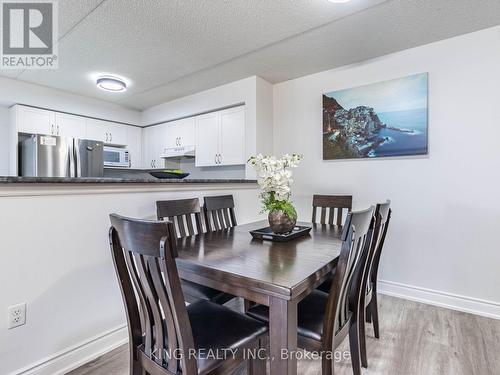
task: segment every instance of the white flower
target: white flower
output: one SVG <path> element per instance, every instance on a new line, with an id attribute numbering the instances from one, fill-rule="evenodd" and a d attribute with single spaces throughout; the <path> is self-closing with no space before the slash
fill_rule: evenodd
<path id="1" fill-rule="evenodd" d="M 258 183 L 264 193 L 274 193 L 275 200 L 282 201 L 286 201 L 290 199 L 291 191 L 291 186 L 293 182 L 292 173 L 288 168 L 292 168 L 297 167 L 303 155 L 293 153 L 295 154 L 285 154 L 279 159 L 273 156 L 265 156 L 259 154 L 249 159 L 249 163 L 253 166 L 257 173 Z"/>

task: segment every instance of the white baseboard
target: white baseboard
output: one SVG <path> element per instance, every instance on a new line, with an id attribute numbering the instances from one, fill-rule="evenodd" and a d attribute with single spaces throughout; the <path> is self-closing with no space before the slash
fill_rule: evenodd
<path id="1" fill-rule="evenodd" d="M 128 341 L 128 332 L 126 324 L 115 328 L 87 340 L 71 347 L 67 348 L 40 361 L 27 366 L 12 373 L 9 375 L 62 375 L 77 368 L 122 345 Z"/>
<path id="2" fill-rule="evenodd" d="M 383 294 L 419 302 L 460 311 L 482 316 L 495 319 L 500 319 L 500 303 L 463 296 L 419 287 L 383 280 L 378 280 L 378 292 Z"/>

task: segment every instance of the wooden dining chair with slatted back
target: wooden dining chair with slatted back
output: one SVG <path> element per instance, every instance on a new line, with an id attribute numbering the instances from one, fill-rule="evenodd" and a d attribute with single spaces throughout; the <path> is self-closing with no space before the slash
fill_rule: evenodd
<path id="1" fill-rule="evenodd" d="M 313 201 L 312 222 L 317 224 L 317 211 L 320 210 L 320 216 L 319 223 L 321 224 L 342 225 L 346 214 L 352 210 L 352 196 L 348 195 L 313 195 Z M 327 217 L 327 210 L 328 212 L 328 220 Z"/>
<path id="2" fill-rule="evenodd" d="M 236 217 L 234 211 L 234 200 L 232 195 L 225 195 L 223 196 L 210 196 L 204 197 L 204 208 L 205 220 L 208 232 L 216 231 L 237 226 Z"/>
<path id="3" fill-rule="evenodd" d="M 363 367 L 368 367 L 366 340 L 366 336 L 365 317 L 367 322 L 373 322 L 374 335 L 377 339 L 380 338 L 379 329 L 378 304 L 377 299 L 377 282 L 379 263 L 386 236 L 388 229 L 392 211 L 390 207 L 391 202 L 388 199 L 385 203 L 377 203 L 375 213 L 375 221 L 372 241 L 362 282 L 361 290 L 366 291 L 362 304 L 365 308 L 360 313 L 360 346 L 361 362 Z"/>
<path id="4" fill-rule="evenodd" d="M 157 211 L 157 216 L 158 220 L 170 220 L 173 224 L 176 235 L 179 238 L 200 234 L 204 232 L 203 228 L 201 211 L 198 197 L 188 199 L 156 201 Z M 218 303 L 223 304 L 234 298 L 234 296 L 203 285 L 198 284 L 190 281 L 181 280 L 182 289 L 186 298 L 187 302 L 193 302 L 202 299 Z"/>
<path id="5" fill-rule="evenodd" d="M 227 374 L 236 370 L 245 359 L 243 349 L 255 349 L 260 347 L 262 341 L 267 340 L 267 327 L 263 323 L 218 304 L 204 300 L 186 306 L 174 257 L 174 246 L 175 236 L 173 226 L 171 222 L 138 220 L 111 214 L 110 242 L 113 260 L 123 298 L 128 322 L 130 354 L 130 375 L 170 375 Z M 265 362 L 252 359 L 249 363 L 249 373 L 265 374 Z M 235 349 L 235 355 L 225 358 L 219 355 L 203 356 L 202 353 L 223 353 L 223 349 Z"/>
<path id="6" fill-rule="evenodd" d="M 342 226 L 346 216 L 352 209 L 352 196 L 348 195 L 314 195 L 313 200 L 312 223 L 318 223 L 317 215 L 317 211 L 320 211 L 319 224 L 326 224 Z M 318 287 L 319 290 L 326 292 L 330 290 L 332 279 L 331 277 Z"/>
<path id="7" fill-rule="evenodd" d="M 359 346 L 359 329 L 358 312 L 361 301 L 360 292 L 362 271 L 366 261 L 372 235 L 374 206 L 366 210 L 348 213 L 343 231 L 341 251 L 329 293 L 315 290 L 298 303 L 297 319 L 298 323 L 298 346 L 309 351 L 322 352 L 322 375 L 333 375 L 335 358 L 334 351 L 344 340 L 349 335 L 352 367 L 355 375 L 361 375 L 361 366 Z M 260 304 L 249 310 L 247 314 L 254 318 L 269 322 L 269 308 Z"/>

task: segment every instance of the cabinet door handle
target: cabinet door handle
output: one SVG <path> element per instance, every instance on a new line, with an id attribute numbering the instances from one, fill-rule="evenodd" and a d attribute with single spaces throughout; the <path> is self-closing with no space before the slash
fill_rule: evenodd
<path id="1" fill-rule="evenodd" d="M 113 138 L 112 137 L 112 133 L 108 133 L 110 134 L 110 140 L 111 142 Z"/>
<path id="2" fill-rule="evenodd" d="M 222 157 L 220 153 L 219 155 L 219 164 L 223 163 L 222 162 Z"/>
<path id="3" fill-rule="evenodd" d="M 60 135 L 60 128 L 58 124 L 57 127 L 57 135 Z"/>
<path id="4" fill-rule="evenodd" d="M 215 164 L 217 164 L 217 154 L 215 154 Z"/>
<path id="5" fill-rule="evenodd" d="M 54 135 L 54 126 L 52 123 L 50 133 L 52 135 Z"/>
<path id="6" fill-rule="evenodd" d="M 108 141 L 108 134 L 109 133 L 105 132 L 106 140 L 107 143 Z"/>
<path id="7" fill-rule="evenodd" d="M 179 137 L 179 146 L 181 146 L 181 137 Z"/>

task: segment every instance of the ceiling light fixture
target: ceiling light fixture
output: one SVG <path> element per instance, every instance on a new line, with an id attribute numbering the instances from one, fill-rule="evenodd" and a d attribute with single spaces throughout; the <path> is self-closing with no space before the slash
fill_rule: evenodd
<path id="1" fill-rule="evenodd" d="M 127 86 L 125 82 L 121 79 L 113 76 L 102 76 L 98 78 L 96 82 L 98 87 L 103 90 L 111 92 L 120 92 L 125 91 Z"/>
<path id="2" fill-rule="evenodd" d="M 352 0 L 328 0 L 329 2 L 334 3 L 346 3 Z"/>

